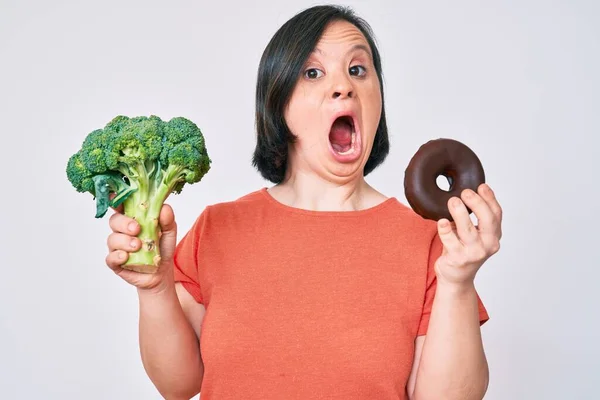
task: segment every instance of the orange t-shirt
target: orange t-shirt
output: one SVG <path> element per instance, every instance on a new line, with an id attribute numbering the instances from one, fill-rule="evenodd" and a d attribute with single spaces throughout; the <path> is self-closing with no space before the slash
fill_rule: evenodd
<path id="1" fill-rule="evenodd" d="M 175 258 L 175 277 L 207 311 L 202 324 L 201 352 L 205 370 L 200 398 L 221 400 L 258 399 L 379 399 L 406 399 L 406 385 L 412 366 L 415 338 L 426 333 L 435 290 L 434 263 L 442 249 L 435 222 L 423 219 L 394 197 L 370 209 L 355 211 L 309 211 L 291 207 L 278 202 L 263 188 L 236 200 L 208 206 L 178 245 Z M 479 299 L 481 324 L 489 318 Z"/>

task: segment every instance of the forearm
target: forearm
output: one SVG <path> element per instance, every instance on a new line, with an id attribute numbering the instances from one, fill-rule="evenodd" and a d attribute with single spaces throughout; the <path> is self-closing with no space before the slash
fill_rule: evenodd
<path id="1" fill-rule="evenodd" d="M 140 306 L 140 321 L 139 326 L 141 358 L 147 374 L 163 397 L 170 399 L 183 399 L 187 400 L 199 392 L 203 376 L 203 367 L 201 362 L 200 351 L 197 337 L 192 327 L 185 317 L 177 296 L 174 283 L 170 283 L 165 290 L 158 293 L 154 293 L 138 290 Z"/>
<path id="2" fill-rule="evenodd" d="M 442 399 L 479 400 L 483 398 L 487 388 L 489 374 L 487 362 L 483 347 L 480 328 L 478 304 L 478 300 L 474 285 L 458 288 L 438 282 L 426 337 L 417 374 L 414 396 L 415 400 Z"/>

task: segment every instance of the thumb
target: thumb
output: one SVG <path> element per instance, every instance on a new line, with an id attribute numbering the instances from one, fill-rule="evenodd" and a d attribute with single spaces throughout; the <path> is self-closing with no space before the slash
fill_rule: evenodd
<path id="1" fill-rule="evenodd" d="M 159 225 L 161 230 L 160 245 L 161 259 L 164 261 L 169 262 L 173 260 L 173 256 L 175 251 L 177 234 L 177 225 L 172 207 L 167 204 L 164 204 L 159 215 Z"/>
<path id="2" fill-rule="evenodd" d="M 123 204 L 121 204 L 116 208 L 111 206 L 112 209 L 118 213 L 124 213 L 124 208 Z M 109 194 L 109 200 L 111 200 L 111 202 L 113 198 L 116 197 L 116 193 L 113 192 Z"/>

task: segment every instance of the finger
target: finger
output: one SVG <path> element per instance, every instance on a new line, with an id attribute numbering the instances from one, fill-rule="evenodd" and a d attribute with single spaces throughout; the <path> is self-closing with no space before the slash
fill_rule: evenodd
<path id="1" fill-rule="evenodd" d="M 495 232 L 495 225 L 496 217 L 487 203 L 484 198 L 470 189 L 466 189 L 460 194 L 465 205 L 471 209 L 477 218 L 478 222 L 478 227 L 480 232 Z"/>
<path id="2" fill-rule="evenodd" d="M 478 187 L 478 192 L 480 195 L 486 202 L 499 223 L 501 223 L 503 218 L 503 211 L 493 191 L 490 186 L 484 183 Z"/>
<path id="3" fill-rule="evenodd" d="M 129 234 L 134 236 L 138 234 L 140 228 L 138 223 L 132 218 L 126 216 L 126 215 L 116 212 L 109 218 L 109 225 L 111 229 L 115 232 Z"/>
<path id="4" fill-rule="evenodd" d="M 457 197 L 452 197 L 448 202 L 448 207 L 456 225 L 456 230 L 459 240 L 466 245 L 469 245 L 478 242 L 479 238 L 479 234 L 471 219 L 467 208 L 461 199 Z"/>
<path id="5" fill-rule="evenodd" d="M 489 219 L 481 223 L 480 228 L 480 236 L 485 248 L 489 253 L 493 254 L 499 251 L 500 245 L 500 240 L 502 236 L 502 229 L 501 225 L 502 215 L 502 211 L 491 189 L 486 184 L 482 184 L 478 189 L 480 196 L 485 200 L 492 215 Z"/>
<path id="6" fill-rule="evenodd" d="M 121 250 L 117 250 L 109 253 L 107 256 L 105 261 L 108 267 L 112 269 L 113 271 L 117 272 L 122 269 L 121 267 L 127 260 L 129 256 L 127 252 Z"/>
<path id="7" fill-rule="evenodd" d="M 443 245 L 446 250 L 450 253 L 457 253 L 462 252 L 463 246 L 458 237 L 452 225 L 448 219 L 442 218 L 437 223 L 438 234 Z"/>
<path id="8" fill-rule="evenodd" d="M 490 210 L 480 217 L 480 222 L 479 226 L 482 240 L 488 249 L 495 248 L 497 247 L 496 241 L 499 241 L 502 235 L 501 226 L 502 212 L 498 203 L 489 186 L 483 184 L 478 187 L 479 196 L 486 205 L 486 207 Z"/>
<path id="9" fill-rule="evenodd" d="M 141 241 L 136 237 L 135 237 L 120 233 L 114 233 L 108 236 L 107 244 L 109 251 L 122 250 L 128 252 L 133 252 L 138 251 L 141 245 Z"/>
<path id="10" fill-rule="evenodd" d="M 164 204 L 159 215 L 159 223 L 161 230 L 160 243 L 161 255 L 162 261 L 171 261 L 173 258 L 175 248 L 177 233 L 177 226 L 173 210 L 168 204 Z"/>

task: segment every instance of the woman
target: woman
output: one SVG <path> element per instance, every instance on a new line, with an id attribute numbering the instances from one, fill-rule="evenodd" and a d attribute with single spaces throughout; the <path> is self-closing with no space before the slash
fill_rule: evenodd
<path id="1" fill-rule="evenodd" d="M 268 45 L 260 62 L 257 86 L 257 141 L 253 165 L 275 186 L 254 191 L 237 200 L 208 206 L 177 246 L 174 211 L 166 204 L 160 218 L 163 261 L 158 274 L 146 275 L 120 269 L 128 254 L 140 248 L 137 223 L 117 212 L 111 218 L 107 264 L 126 281 L 138 288 L 140 307 L 140 343 L 143 366 L 161 394 L 168 399 L 188 399 L 200 392 L 205 399 L 482 399 L 487 387 L 488 369 L 479 327 L 488 317 L 472 283 L 479 267 L 499 248 L 501 209 L 487 184 L 448 202 L 456 223 L 424 220 L 394 198 L 388 198 L 365 182 L 365 176 L 382 163 L 389 152 L 379 54 L 367 24 L 346 9 L 322 5 L 301 12 L 281 27 Z M 465 206 L 470 207 L 478 217 L 479 227 L 473 227 Z"/>

